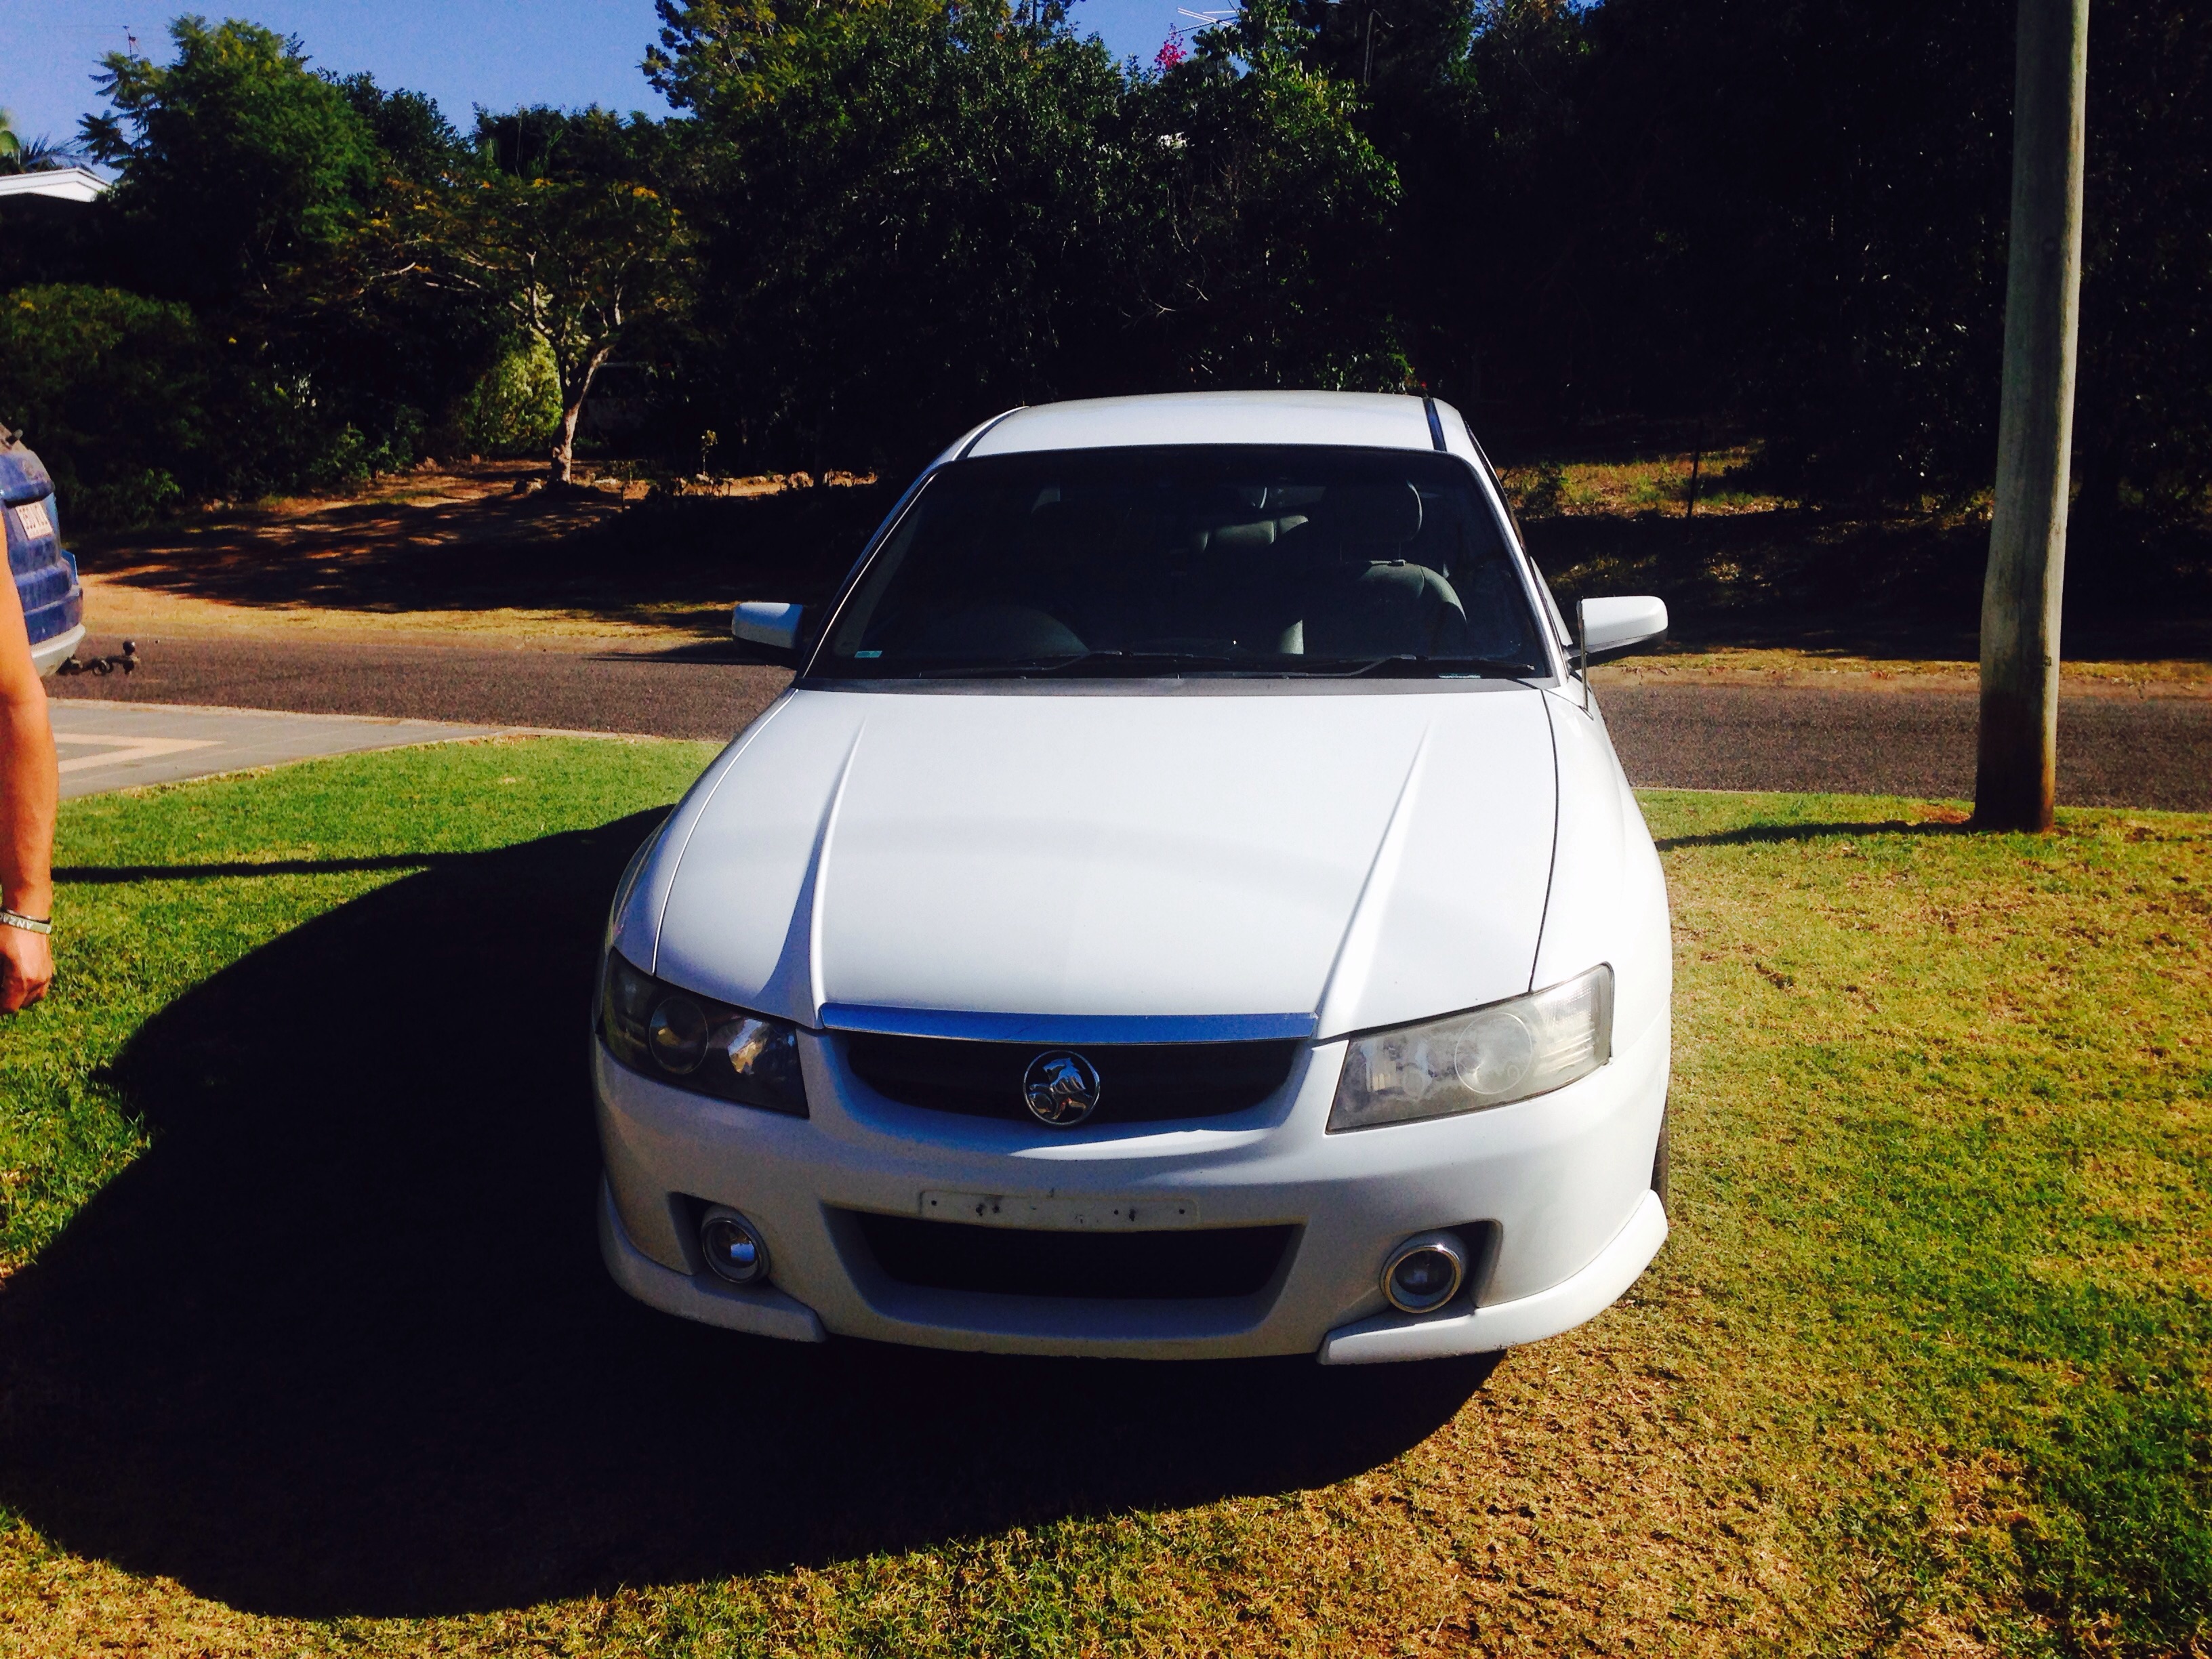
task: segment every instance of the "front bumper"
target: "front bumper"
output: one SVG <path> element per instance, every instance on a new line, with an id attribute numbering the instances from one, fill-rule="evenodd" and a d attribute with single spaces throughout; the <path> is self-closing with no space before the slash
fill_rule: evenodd
<path id="1" fill-rule="evenodd" d="M 845 1069 L 833 1036 L 801 1035 L 811 1118 L 791 1119 L 675 1090 L 625 1070 L 593 1041 L 592 1069 L 606 1177 L 600 1224 L 603 1255 L 623 1289 L 665 1311 L 765 1335 L 818 1340 L 824 1333 L 959 1350 L 1127 1358 L 1203 1358 L 1313 1353 L 1331 1364 L 1426 1358 L 1518 1346 L 1583 1323 L 1632 1284 L 1664 1240 L 1667 1220 L 1649 1182 L 1668 1082 L 1668 1031 L 1661 1019 L 1590 1077 L 1537 1100 L 1459 1117 L 1330 1135 L 1324 1130 L 1345 1045 L 1324 1042 L 1308 1049 L 1278 1095 L 1249 1111 L 1212 1120 L 1060 1131 L 912 1109 L 877 1095 Z M 1203 1226 L 1293 1225 L 1293 1241 L 1273 1281 L 1253 1297 L 1181 1301 L 1091 1301 L 927 1289 L 893 1281 L 874 1261 L 849 1212 L 917 1216 L 925 1190 L 1029 1198 L 1189 1201 Z M 1441 1226 L 1487 1240 L 1473 1285 L 1449 1308 L 1416 1319 L 1391 1311 L 1376 1284 L 1383 1257 L 1404 1237 Z M 771 1255 L 771 1285 L 738 1291 L 705 1270 L 689 1221 L 696 1200 L 737 1206 L 761 1229 Z"/>

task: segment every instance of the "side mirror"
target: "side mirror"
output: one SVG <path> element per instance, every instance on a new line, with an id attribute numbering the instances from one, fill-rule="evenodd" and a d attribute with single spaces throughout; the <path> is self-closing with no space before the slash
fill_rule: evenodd
<path id="1" fill-rule="evenodd" d="M 744 601 L 734 607 L 731 635 L 735 641 L 757 647 L 768 660 L 796 665 L 798 639 L 803 607 L 796 604 L 767 601 Z"/>
<path id="2" fill-rule="evenodd" d="M 1668 628 L 1668 615 L 1665 602 L 1655 596 L 1589 599 L 1577 602 L 1577 613 L 1579 656 L 1584 666 L 1644 649 L 1664 639 Z"/>

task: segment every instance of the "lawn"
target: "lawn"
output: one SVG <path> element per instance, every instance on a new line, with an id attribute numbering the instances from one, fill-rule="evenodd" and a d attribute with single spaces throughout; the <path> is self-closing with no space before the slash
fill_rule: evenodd
<path id="1" fill-rule="evenodd" d="M 0 1649 L 11 1653 L 988 1654 L 1676 1651 L 2153 1654 L 2212 1644 L 2212 820 L 2076 811 L 2044 840 L 1969 836 L 1940 805 L 1838 797 L 1648 794 L 1674 896 L 1678 969 L 1673 1240 L 1635 1291 L 1589 1327 L 1508 1358 L 1485 1383 L 1468 1367 L 1328 1373 L 1309 1364 L 1151 1368 L 758 1344 L 649 1314 L 605 1284 L 588 1230 L 594 1158 L 580 1078 L 583 1014 L 603 899 L 636 839 L 706 758 L 696 745 L 532 740 L 366 756 L 69 805 L 61 845 L 64 990 L 0 1041 Z"/>

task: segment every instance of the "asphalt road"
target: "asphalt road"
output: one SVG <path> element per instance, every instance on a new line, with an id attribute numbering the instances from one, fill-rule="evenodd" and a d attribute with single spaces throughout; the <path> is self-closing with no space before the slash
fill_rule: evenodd
<path id="1" fill-rule="evenodd" d="M 1826 791 L 1948 799 L 1970 799 L 1974 781 L 1978 697 L 1966 691 L 1835 690 L 1807 687 L 1620 687 L 1601 690 L 1601 703 L 1625 769 L 1638 785 L 1694 788 Z M 2061 698 L 2059 799 L 2063 804 L 2212 811 L 2212 698 L 2095 695 Z"/>
<path id="2" fill-rule="evenodd" d="M 136 674 L 50 679 L 56 697 L 182 703 L 726 740 L 769 703 L 788 679 L 783 670 L 728 661 L 730 648 L 708 642 L 659 652 L 315 641 L 261 642 L 211 639 L 146 644 Z M 1609 687 L 1600 697 L 1626 770 L 1638 785 L 1725 789 L 1825 790 L 1957 799 L 1972 794 L 1977 700 L 1966 692 L 1644 685 Z M 2097 695 L 2062 701 L 2060 799 L 2066 803 L 2212 811 L 2212 699 Z M 101 640 L 81 654 L 118 647 Z"/>
<path id="3" fill-rule="evenodd" d="M 550 647 L 307 641 L 264 641 L 206 639 L 141 642 L 140 666 L 132 675 L 55 677 L 46 681 L 52 696 L 192 704 L 726 740 L 750 722 L 789 683 L 788 671 L 730 661 L 732 648 L 711 641 L 660 653 L 579 649 L 564 642 Z M 119 641 L 88 640 L 79 657 L 119 650 Z"/>

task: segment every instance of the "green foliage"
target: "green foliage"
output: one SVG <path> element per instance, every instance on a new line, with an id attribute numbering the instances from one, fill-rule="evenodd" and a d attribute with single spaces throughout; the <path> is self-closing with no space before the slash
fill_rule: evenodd
<path id="1" fill-rule="evenodd" d="M 1138 81 L 1133 88 L 1147 116 L 1147 149 L 1160 155 L 1168 209 L 1162 234 L 1145 246 L 1168 257 L 1147 264 L 1140 289 L 1168 324 L 1176 356 L 1195 383 L 1396 390 L 1408 377 L 1391 318 L 1367 268 L 1374 249 L 1385 240 L 1400 192 L 1395 169 L 1358 131 L 1359 99 L 1349 86 L 1304 64 L 1311 38 L 1277 0 L 1251 0 L 1231 21 L 1199 33 L 1192 53 L 1152 84 Z"/>
<path id="2" fill-rule="evenodd" d="M 0 108 L 0 174 L 22 174 L 78 166 L 84 158 L 74 144 L 55 142 L 44 136 L 26 139 L 15 131 L 11 113 Z"/>
<path id="3" fill-rule="evenodd" d="M 532 336 L 510 345 L 468 392 L 456 416 L 456 443 L 471 453 L 495 455 L 542 455 L 553 442 L 560 428 L 563 411 L 558 368 L 550 349 L 544 340 Z"/>
<path id="4" fill-rule="evenodd" d="M 380 155 L 382 171 L 411 179 L 428 179 L 463 163 L 469 154 L 465 142 L 430 97 L 402 88 L 386 92 L 365 72 L 332 79 L 332 83 L 366 127 Z"/>
<path id="5" fill-rule="evenodd" d="M 109 289 L 57 285 L 20 289 L 0 295 L 0 416 L 39 450 L 71 516 L 94 524 L 143 524 L 174 501 L 186 484 L 203 485 L 209 440 L 206 410 L 212 379 L 208 346 L 187 307 Z"/>
<path id="6" fill-rule="evenodd" d="M 2118 542 L 2114 520 L 2131 507 L 2179 519 L 2196 514 L 2212 485 L 2212 237 L 2204 233 L 2212 222 L 2212 15 L 2198 6 L 2121 0 L 2098 6 L 2091 54 L 2080 376 L 2075 439 L 2075 475 L 2081 483 L 2076 543 L 2109 582 Z"/>
<path id="7" fill-rule="evenodd" d="M 915 458 L 993 409 L 1060 396 L 1193 385 L 1394 384 L 1402 374 L 1382 294 L 1355 271 L 1395 198 L 1389 167 L 1354 130 L 1350 94 L 1298 62 L 1301 32 L 1273 9 L 1210 35 L 1199 53 L 1158 78 L 1120 68 L 1049 6 L 1022 13 L 902 0 L 817 9 L 666 2 L 662 48 L 648 60 L 659 84 L 698 117 L 690 202 L 701 229 L 707 344 L 736 404 L 713 425 L 766 434 L 808 464 Z"/>
<path id="8" fill-rule="evenodd" d="M 172 25 L 173 64 L 111 53 L 100 82 L 113 110 L 86 122 L 86 144 L 121 176 L 90 218 L 107 233 L 99 264 L 134 293 L 188 306 L 201 343 L 190 374 L 179 378 L 167 405 L 191 410 L 191 420 L 76 423 L 62 441 L 92 489 L 94 515 L 137 520 L 178 495 L 241 495 L 343 482 L 413 460 L 423 434 L 447 416 L 495 354 L 502 328 L 470 303 L 422 288 L 380 263 L 394 196 L 467 158 L 467 150 L 430 100 L 411 92 L 385 93 L 365 74 L 338 81 L 311 70 L 301 43 L 252 24 L 183 17 Z"/>
<path id="9" fill-rule="evenodd" d="M 711 428 L 732 464 L 903 467 L 994 410 L 1046 398 L 1206 386 L 1430 386 L 1505 437 L 1626 419 L 1755 433 L 1773 483 L 1794 496 L 1964 502 L 1990 477 L 2010 157 L 2011 27 L 1981 0 L 1863 0 L 1747 6 L 1735 0 L 1255 0 L 1151 70 L 1115 63 L 1057 0 L 658 0 L 662 27 L 645 67 L 687 118 L 665 122 L 538 107 L 483 116 L 465 139 L 422 95 L 311 69 L 302 43 L 246 22 L 178 19 L 172 64 L 112 55 L 104 75 L 113 112 L 88 123 L 85 141 L 123 177 L 87 222 L 112 227 L 105 261 L 46 238 L 14 238 L 0 282 L 88 281 L 189 303 L 224 363 L 209 485 L 228 494 L 404 461 L 460 411 L 518 331 L 547 342 L 568 420 L 611 355 L 647 364 L 666 453 L 690 455 Z M 2212 483 L 2212 11 L 2160 0 L 2102 0 L 2091 79 L 2088 222 L 2076 443 L 2078 560 L 2105 592 L 2159 535 L 2116 527 L 2130 514 L 2191 524 Z"/>
<path id="10" fill-rule="evenodd" d="M 301 43 L 253 24 L 185 16 L 170 25 L 178 59 L 166 66 L 118 52 L 104 58 L 99 87 L 114 111 L 85 119 L 85 139 L 94 157 L 121 169 L 109 203 L 134 238 L 142 283 L 150 291 L 208 307 L 268 295 L 301 265 L 335 251 L 368 198 L 377 172 L 377 150 L 369 129 L 343 92 L 309 69 Z"/>
<path id="11" fill-rule="evenodd" d="M 704 331 L 736 407 L 711 422 L 722 431 L 776 431 L 808 465 L 916 453 L 995 409 L 1080 383 L 1065 374 L 1071 356 L 1122 348 L 1129 309 L 1121 239 L 1143 234 L 1118 218 L 1140 163 L 1119 74 L 1097 43 L 1079 41 L 1053 17 L 1019 22 L 988 6 L 956 11 L 925 0 L 885 0 L 880 3 L 775 15 L 721 5 L 662 6 L 669 25 L 656 74 L 670 96 L 696 110 L 702 132 L 693 215 L 701 225 Z"/>
<path id="12" fill-rule="evenodd" d="M 1626 417 L 1734 419 L 1769 438 L 1769 468 L 1800 493 L 1832 497 L 1960 498 L 1992 476 L 2011 162 L 2012 16 L 1977 0 L 1863 0 L 1747 6 L 1732 0 L 1480 0 L 1438 10 L 1434 0 L 1380 0 L 1367 129 L 1401 169 L 1407 200 L 1391 226 L 1389 266 L 1413 360 L 1428 380 L 1498 425 L 1528 430 Z M 2085 541 L 2098 547 L 2124 506 L 2196 512 L 2212 481 L 2212 12 L 2163 0 L 2100 0 L 2090 63 L 2086 252 L 2076 444 Z M 1365 73 L 1365 10 L 1309 1 L 1320 22 L 1314 52 L 1341 74 Z M 1454 43 L 1455 18 L 1472 27 L 1463 53 Z"/>

